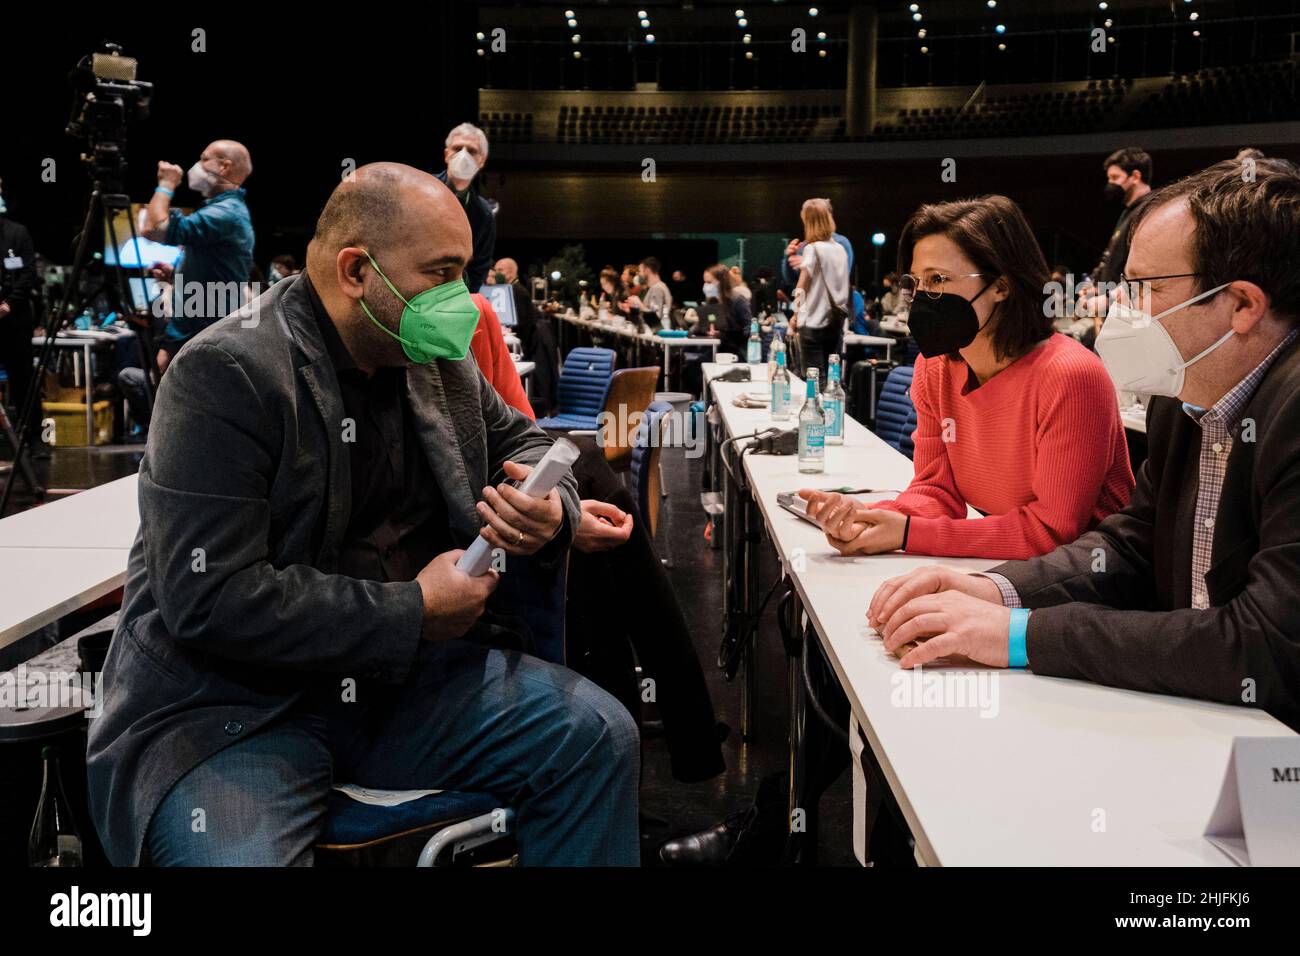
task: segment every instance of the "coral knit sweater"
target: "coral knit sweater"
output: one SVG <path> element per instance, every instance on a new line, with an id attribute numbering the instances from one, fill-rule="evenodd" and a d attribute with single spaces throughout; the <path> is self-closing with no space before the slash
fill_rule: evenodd
<path id="1" fill-rule="evenodd" d="M 965 362 L 947 358 L 917 359 L 911 393 L 917 412 L 913 481 L 897 499 L 878 506 L 912 515 L 905 551 L 918 554 L 1021 559 L 1043 554 L 1073 540 L 1128 503 L 1134 483 L 1114 387 L 1099 358 L 1071 338 L 1056 334 L 978 387 Z M 967 504 L 988 516 L 968 520 Z"/>
<path id="2" fill-rule="evenodd" d="M 517 409 L 531 419 L 536 417 L 530 403 L 514 362 L 509 353 L 499 319 L 489 301 L 482 294 L 474 293 L 470 296 L 479 309 L 480 318 L 471 341 L 470 348 L 482 373 L 507 404 Z"/>

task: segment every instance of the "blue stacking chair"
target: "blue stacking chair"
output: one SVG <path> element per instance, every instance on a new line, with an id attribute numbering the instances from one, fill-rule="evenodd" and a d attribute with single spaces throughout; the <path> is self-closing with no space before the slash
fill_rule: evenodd
<path id="1" fill-rule="evenodd" d="M 569 351 L 561 370 L 558 387 L 559 415 L 537 420 L 537 424 L 544 429 L 561 430 L 596 430 L 600 426 L 598 417 L 604 409 L 606 397 L 614 374 L 616 354 L 613 349 L 603 348 L 579 347 Z"/>
<path id="2" fill-rule="evenodd" d="M 334 788 L 330 790 L 323 833 L 316 847 L 318 852 L 369 851 L 415 835 L 428 836 L 416 865 L 424 868 L 448 863 L 467 850 L 504 840 L 514 834 L 514 812 L 493 794 L 453 791 L 441 791 L 392 806 L 381 806 L 360 802 Z M 489 606 L 499 622 L 511 625 L 522 635 L 526 652 L 555 663 L 564 663 L 564 616 L 567 563 L 550 572 L 537 567 L 525 558 L 512 557 Z"/>
<path id="3" fill-rule="evenodd" d="M 916 411 L 910 396 L 910 389 L 913 379 L 914 365 L 901 365 L 890 371 L 886 379 L 877 403 L 875 433 L 909 458 L 914 454 L 913 434 L 917 423 Z"/>

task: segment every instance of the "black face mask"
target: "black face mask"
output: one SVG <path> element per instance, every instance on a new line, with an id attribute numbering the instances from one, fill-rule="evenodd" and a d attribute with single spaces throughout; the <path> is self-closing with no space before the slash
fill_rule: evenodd
<path id="1" fill-rule="evenodd" d="M 1122 202 L 1125 196 L 1125 188 L 1121 185 L 1117 183 L 1108 183 L 1104 188 L 1104 196 L 1107 202 L 1114 203 Z"/>
<path id="2" fill-rule="evenodd" d="M 953 353 L 971 344 L 980 331 L 980 324 L 972 304 L 994 283 L 989 282 L 970 300 L 954 293 L 941 293 L 937 299 L 919 291 L 914 294 L 908 317 L 909 330 L 924 357 L 933 358 Z"/>

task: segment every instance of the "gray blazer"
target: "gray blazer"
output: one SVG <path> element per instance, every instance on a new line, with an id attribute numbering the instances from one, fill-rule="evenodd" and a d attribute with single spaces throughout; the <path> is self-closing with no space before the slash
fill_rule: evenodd
<path id="1" fill-rule="evenodd" d="M 271 724 L 323 678 L 402 682 L 414 659 L 422 628 L 422 596 L 416 582 L 380 583 L 337 575 L 337 559 L 350 512 L 350 478 L 344 409 L 334 368 L 324 346 L 304 276 L 280 282 L 254 302 L 203 331 L 179 352 L 161 383 L 139 479 L 140 529 L 130 555 L 123 609 L 105 666 L 102 715 L 91 721 L 87 759 L 91 813 L 110 860 L 119 865 L 139 863 L 149 821 L 162 798 L 183 775 L 219 750 Z M 447 501 L 452 536 L 461 547 L 473 540 L 481 524 L 474 507 L 483 486 L 502 480 L 505 459 L 535 464 L 551 444 L 544 431 L 502 401 L 471 358 L 408 368 L 406 391 L 425 453 Z M 571 476 L 560 485 L 566 525 L 547 553 L 562 554 L 580 518 L 576 485 Z"/>

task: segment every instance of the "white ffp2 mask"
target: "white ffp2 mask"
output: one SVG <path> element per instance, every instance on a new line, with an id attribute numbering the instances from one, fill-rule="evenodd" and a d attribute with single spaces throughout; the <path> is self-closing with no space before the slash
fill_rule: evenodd
<path id="1" fill-rule="evenodd" d="M 467 149 L 462 148 L 454 154 L 448 164 L 448 168 L 453 177 L 460 180 L 470 180 L 477 174 L 479 167 L 477 162 Z"/>
<path id="2" fill-rule="evenodd" d="M 1118 389 L 1152 395 L 1175 397 L 1183 390 L 1186 369 L 1216 349 L 1235 333 L 1231 329 L 1210 346 L 1189 360 L 1184 361 L 1179 349 L 1159 319 L 1216 294 L 1227 287 L 1226 283 L 1172 307 L 1153 317 L 1149 312 L 1118 301 L 1111 304 L 1105 321 L 1096 338 L 1095 347 L 1114 383 Z"/>

